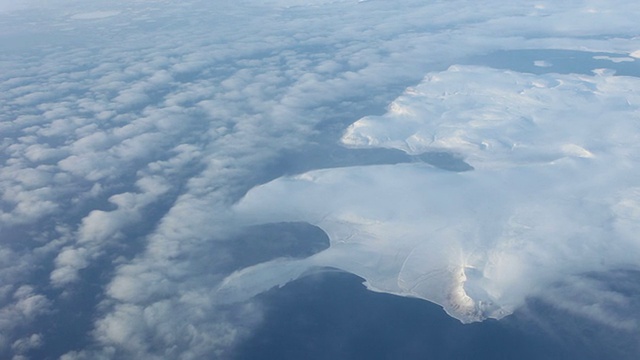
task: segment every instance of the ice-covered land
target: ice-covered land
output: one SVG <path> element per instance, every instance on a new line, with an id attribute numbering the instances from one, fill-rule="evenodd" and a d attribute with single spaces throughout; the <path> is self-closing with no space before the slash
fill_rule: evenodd
<path id="1" fill-rule="evenodd" d="M 292 305 L 304 307 L 305 300 L 288 289 L 252 296 L 328 265 L 362 276 L 371 290 L 429 299 L 463 321 L 499 318 L 519 308 L 509 321 L 466 329 L 510 326 L 516 319 L 527 331 L 558 324 L 569 330 L 551 341 L 570 345 L 569 352 L 537 358 L 609 358 L 638 360 L 640 319 L 640 274 L 639 267 L 640 202 L 639 147 L 640 6 L 629 0 L 502 1 L 348 0 L 217 0 L 143 1 L 119 0 L 0 0 L 0 359 L 240 359 L 237 349 L 257 349 L 252 341 L 264 333 L 293 332 L 306 353 L 298 358 L 324 358 L 307 347 L 333 349 L 334 342 L 359 351 L 353 358 L 398 357 L 415 338 L 382 338 L 371 321 L 355 317 L 300 331 L 272 320 L 269 308 L 286 318 Z M 381 300 L 388 310 L 377 316 L 401 318 L 396 309 L 416 301 L 366 294 L 360 310 Z M 416 328 L 409 324 L 393 335 L 411 332 L 435 342 L 451 333 L 437 322 Z M 472 353 L 480 342 L 485 349 L 505 337 L 488 333 L 444 346 Z M 350 309 L 323 300 L 313 315 L 339 315 Z M 338 299 L 352 293 L 351 281 L 347 288 L 335 282 L 320 292 Z M 574 315 L 588 322 L 588 333 L 574 323 Z M 561 310 L 562 320 L 548 314 L 547 305 Z M 580 346 L 592 341 L 600 352 Z M 415 359 L 432 353 L 416 349 Z M 616 356 L 608 350 L 616 348 L 628 356 Z M 488 358 L 528 358 L 516 356 L 484 356 Z"/>
<path id="2" fill-rule="evenodd" d="M 408 89 L 390 105 L 385 115 L 364 117 L 349 126 L 341 140 L 345 146 L 359 148 L 388 147 L 414 154 L 443 150 L 464 158 L 475 170 L 458 173 L 435 168 L 423 163 L 354 167 L 313 171 L 296 176 L 280 178 L 252 189 L 234 210 L 249 222 L 306 221 L 325 229 L 331 240 L 330 248 L 306 260 L 279 260 L 244 269 L 229 276 L 218 290 L 226 300 L 243 299 L 297 277 L 313 266 L 333 266 L 363 277 L 371 290 L 422 298 L 442 305 L 449 314 L 465 323 L 506 316 L 525 302 L 526 297 L 539 294 L 552 285 L 578 274 L 616 269 L 638 269 L 640 264 L 640 166 L 640 78 L 617 76 L 611 71 L 597 70 L 591 75 L 530 74 L 473 66 L 453 66 L 445 71 L 429 73 L 417 86 Z"/>

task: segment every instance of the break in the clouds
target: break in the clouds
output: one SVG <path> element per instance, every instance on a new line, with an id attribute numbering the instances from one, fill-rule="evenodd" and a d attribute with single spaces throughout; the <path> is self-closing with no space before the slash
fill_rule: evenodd
<path id="1" fill-rule="evenodd" d="M 566 275 L 637 266 L 637 189 L 633 183 L 637 161 L 637 80 L 596 67 L 633 72 L 638 60 L 636 9 L 626 2 L 503 3 L 396 1 L 167 1 L 58 1 L 0 2 L 0 122 L 2 161 L 0 172 L 0 357 L 127 358 L 180 358 L 225 357 L 261 320 L 261 306 L 249 296 L 297 277 L 312 266 L 336 266 L 363 276 L 374 290 L 422 297 L 441 304 L 453 315 L 468 320 L 507 315 L 528 297 Z M 235 244 L 256 241 L 243 227 L 258 222 L 302 221 L 320 226 L 331 238 L 330 248 L 310 258 L 275 260 L 249 254 L 238 262 Z M 320 170 L 293 177 L 280 177 L 297 171 L 357 163 L 332 159 L 333 154 L 349 154 L 340 148 L 392 148 L 416 157 L 425 151 L 443 154 L 474 170 L 455 174 L 423 163 Z M 532 74 L 541 69 L 548 75 L 532 75 L 490 64 L 480 67 L 451 65 L 507 55 L 509 50 L 540 51 L 539 56 L 526 60 Z M 598 64 L 579 74 L 559 75 L 563 59 L 544 51 L 582 53 Z M 549 295 L 562 307 L 574 300 Z M 594 316 L 605 323 L 609 315 L 604 309 Z M 586 280 L 580 289 L 596 289 Z M 604 242 L 605 232 L 617 236 Z"/>

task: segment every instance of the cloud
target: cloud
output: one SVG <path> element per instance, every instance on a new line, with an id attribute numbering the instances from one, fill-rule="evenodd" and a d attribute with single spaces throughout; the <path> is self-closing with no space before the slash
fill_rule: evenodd
<path id="1" fill-rule="evenodd" d="M 407 85 L 418 82 L 427 71 L 443 70 L 460 58 L 501 49 L 588 49 L 604 51 L 612 58 L 636 54 L 632 9 L 622 2 L 608 10 L 577 1 L 535 7 L 531 4 L 428 3 L 410 0 L 392 4 L 384 2 L 275 0 L 267 2 L 91 2 L 65 1 L 20 3 L 21 9 L 0 2 L 2 63 L 0 78 L 0 127 L 2 134 L 0 238 L 0 284 L 3 314 L 1 356 L 26 356 L 37 348 L 51 350 L 51 334 L 39 324 L 67 301 L 77 306 L 84 322 L 93 322 L 92 345 L 76 342 L 60 345 L 67 358 L 195 358 L 226 355 L 261 319 L 260 305 L 250 301 L 232 305 L 216 291 L 226 276 L 251 276 L 252 268 L 277 270 L 281 260 L 243 269 L 235 267 L 227 243 L 248 220 L 237 218 L 232 207 L 252 187 L 285 174 L 290 153 L 305 154 L 310 144 L 333 149 L 337 134 L 356 119 L 381 112 Z M 582 113 L 605 116 L 594 111 L 599 100 L 619 118 L 631 114 L 635 81 L 604 74 L 600 76 L 541 77 L 542 89 L 535 86 L 533 77 L 517 73 L 503 74 L 462 67 L 460 73 L 442 72 L 453 85 L 474 77 L 477 84 L 513 82 L 495 95 L 531 100 L 558 106 L 557 98 L 581 103 Z M 541 163 L 553 157 L 570 162 L 625 155 L 633 165 L 630 123 L 616 122 L 616 128 L 607 130 L 605 139 L 559 142 L 541 152 Z M 319 203 L 353 185 L 356 197 L 369 170 L 348 169 L 343 172 L 311 173 L 336 193 L 307 193 Z M 503 129 L 520 142 L 527 140 L 514 108 L 501 111 L 514 117 L 507 127 L 492 127 L 489 109 L 474 104 L 488 116 L 474 119 L 492 136 L 493 153 L 507 158 Z M 635 204 L 631 189 L 610 197 L 617 233 L 632 234 Z M 289 280 L 310 265 L 336 263 L 353 252 L 347 247 L 293 263 L 282 275 Z M 330 215 L 366 229 L 370 219 L 361 214 L 370 200 L 352 197 L 353 203 L 326 203 L 343 206 L 343 213 Z M 408 174 L 407 186 L 419 189 L 422 183 L 409 179 L 427 174 L 434 187 L 463 182 L 466 175 L 439 175 L 437 171 L 401 167 Z M 385 242 L 373 251 L 356 250 L 366 261 L 355 273 L 384 263 Z M 266 187 L 286 184 L 303 192 L 315 182 L 298 178 L 279 180 Z M 469 155 L 468 161 L 490 159 L 489 155 L 458 144 L 449 148 Z M 251 216 L 278 215 L 280 201 L 292 206 L 286 196 L 269 200 L 273 207 Z M 581 224 L 590 216 L 571 218 L 571 207 L 560 206 L 553 214 Z M 520 223 L 544 216 L 545 210 L 518 213 Z M 477 222 L 472 219 L 465 229 L 440 235 L 464 238 Z M 515 251 L 495 264 L 517 263 L 523 252 Z M 351 225 L 333 228 L 331 236 L 349 236 Z M 444 104 L 451 109 L 465 97 L 450 95 Z M 515 280 L 502 277 L 493 290 L 511 286 Z M 322 162 L 301 156 L 307 170 Z M 250 290 L 253 294 L 277 280 L 268 279 Z M 460 86 L 456 89 L 472 95 L 483 89 Z M 310 218 L 309 212 L 291 213 L 287 219 Z M 606 148 L 614 139 L 625 142 L 629 147 Z M 558 123 L 535 133 L 537 142 L 547 140 L 543 134 Z M 491 184 L 489 173 L 476 188 L 484 190 Z M 521 162 L 533 162 L 532 153 L 523 150 Z M 417 262 L 426 250 L 420 248 L 409 259 Z M 393 228 L 374 223 L 373 227 L 393 233 Z M 379 168 L 391 178 L 396 168 Z M 326 215 L 317 209 L 304 209 L 318 217 Z M 375 135 L 380 144 L 391 131 Z M 406 108 L 416 112 L 420 98 Z M 412 273 L 407 266 L 404 279 L 410 283 Z M 566 82 L 554 90 L 552 79 Z M 411 200 L 415 211 L 424 205 Z M 602 96 L 587 93 L 595 87 Z M 389 115 L 372 119 L 390 121 Z M 460 121 L 458 131 L 469 125 Z M 447 207 L 445 197 L 436 200 Z"/>
<path id="2" fill-rule="evenodd" d="M 52 311 L 52 302 L 43 295 L 35 292 L 33 287 L 28 285 L 24 285 L 13 289 L 8 286 L 3 287 L 2 292 L 6 295 L 12 294 L 10 298 L 6 298 L 0 299 L 0 330 L 2 330 L 2 335 L 0 335 L 0 351 L 6 352 L 8 348 L 15 354 L 22 354 L 32 349 L 42 346 L 42 338 L 40 334 L 36 333 L 30 333 L 29 324 L 36 319 Z M 2 275 L 7 274 L 4 270 Z"/>
<path id="3" fill-rule="evenodd" d="M 640 324 L 637 315 L 633 298 L 628 294 L 615 289 L 615 286 L 610 287 L 601 279 L 585 276 L 572 276 L 568 280 L 564 280 L 550 291 L 542 295 L 542 299 L 556 307 L 566 311 L 589 319 L 597 323 L 601 323 L 613 329 L 622 330 L 632 333 L 637 331 Z M 615 279 L 618 284 L 623 283 L 624 274 L 614 272 L 613 274 L 607 274 Z"/>

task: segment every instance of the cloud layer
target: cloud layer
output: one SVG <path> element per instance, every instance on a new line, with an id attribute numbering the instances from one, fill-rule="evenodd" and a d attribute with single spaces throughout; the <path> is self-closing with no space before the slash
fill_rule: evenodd
<path id="1" fill-rule="evenodd" d="M 448 220 L 441 213 L 422 226 L 414 215 L 425 209 L 416 193 L 458 215 L 450 196 L 471 201 L 459 214 L 469 222 L 451 233 L 442 230 L 439 242 L 459 236 L 460 247 L 443 246 L 439 251 L 468 254 L 467 233 L 473 233 L 481 254 L 468 260 L 480 275 L 467 281 L 466 294 L 476 291 L 508 311 L 520 302 L 525 290 L 513 290 L 518 278 L 484 280 L 493 250 L 512 257 L 495 257 L 493 267 L 541 250 L 543 263 L 567 253 L 567 266 L 556 268 L 572 274 L 580 263 L 560 242 L 544 252 L 537 246 L 517 251 L 496 239 L 488 246 L 486 236 L 505 233 L 504 222 L 475 233 L 478 220 L 471 212 L 483 198 L 493 192 L 496 178 L 512 185 L 512 177 L 522 181 L 495 204 L 516 204 L 527 191 L 547 191 L 548 199 L 569 187 L 571 194 L 591 193 L 594 185 L 606 192 L 585 199 L 587 213 L 574 214 L 577 200 L 517 209 L 487 210 L 480 218 L 517 213 L 512 231 L 543 218 L 568 220 L 557 225 L 568 236 L 588 236 L 581 254 L 591 255 L 602 231 L 596 231 L 603 212 L 612 212 L 610 227 L 623 239 L 633 239 L 638 200 L 628 171 L 638 161 L 634 137 L 637 100 L 635 79 L 612 76 L 608 73 L 541 77 L 470 67 L 447 68 L 459 60 L 504 49 L 565 49 L 602 51 L 612 58 L 632 58 L 638 53 L 634 9 L 624 1 L 603 5 L 590 2 L 487 4 L 463 1 L 426 4 L 422 1 L 273 1 L 266 2 L 67 1 L 0 4 L 0 121 L 2 164 L 0 171 L 0 358 L 47 355 L 75 358 L 181 358 L 224 357 L 261 319 L 260 305 L 251 300 L 233 304 L 231 291 L 221 297 L 218 286 L 239 276 L 237 297 L 298 276 L 310 265 L 345 265 L 344 258 L 357 254 L 370 261 L 346 269 L 358 273 L 381 269 L 367 278 L 372 289 L 402 293 L 411 290 L 442 303 L 433 291 L 416 288 L 416 262 L 428 255 L 428 247 L 415 247 L 419 233 Z M 335 222 L 325 229 L 335 242 L 359 227 L 401 238 L 394 226 L 402 222 L 413 239 L 392 244 L 408 254 L 389 261 L 389 242 L 362 241 L 363 247 L 336 246 L 307 260 L 258 264 L 258 268 L 280 271 L 247 289 L 253 267 L 243 271 L 234 261 L 228 244 L 247 223 L 272 219 Z M 462 174 L 444 173 L 424 165 L 383 166 L 314 172 L 298 178 L 284 178 L 252 191 L 237 207 L 232 207 L 249 189 L 298 168 L 313 169 L 332 162 L 304 155 L 309 148 L 335 149 L 336 136 L 359 117 L 344 139 L 352 146 L 384 146 L 415 153 L 430 149 L 460 153 L 477 171 Z M 574 112 L 596 122 L 611 116 L 616 127 L 574 128 L 549 121 L 544 103 L 565 119 Z M 296 190 L 303 196 L 322 198 L 296 214 L 275 212 L 296 207 L 296 198 L 271 199 L 269 210 L 251 199 Z M 397 171 L 412 191 L 378 199 L 365 194 L 382 194 Z M 447 81 L 428 81 L 399 97 L 386 116 L 376 117 L 390 101 L 429 72 Z M 487 108 L 485 88 L 494 90 L 497 97 L 510 96 L 516 108 Z M 83 339 L 60 341 L 53 323 L 65 328 L 86 326 Z M 620 252 L 636 253 L 613 241 L 605 270 L 621 262 Z M 448 127 L 436 121 L 454 114 L 464 117 L 463 109 L 485 113 L 459 119 Z M 325 201 L 352 187 L 353 202 Z M 423 184 L 450 189 L 447 193 L 424 193 Z M 557 186 L 547 189 L 530 181 L 534 176 Z M 408 206 L 380 209 L 384 201 L 397 204 L 404 198 Z M 65 318 L 65 309 L 84 309 L 72 320 Z M 439 134 L 440 143 L 425 142 L 428 131 Z M 528 236 L 541 238 L 552 230 L 539 228 Z M 470 194 L 452 192 L 452 184 L 468 187 Z M 442 94 L 441 110 L 426 107 Z M 484 95 L 470 104 L 463 93 Z M 581 106 L 559 113 L 574 101 Z M 410 111 L 425 117 L 411 122 Z M 519 274 L 530 274 L 525 260 Z M 383 123 L 392 121 L 398 127 L 392 131 Z M 398 289 L 398 274 L 402 274 L 404 289 Z M 555 161 L 560 174 L 547 170 Z M 516 157 L 508 148 L 520 143 Z M 371 226 L 371 217 L 385 220 Z M 611 188 L 612 176 L 620 177 Z"/>

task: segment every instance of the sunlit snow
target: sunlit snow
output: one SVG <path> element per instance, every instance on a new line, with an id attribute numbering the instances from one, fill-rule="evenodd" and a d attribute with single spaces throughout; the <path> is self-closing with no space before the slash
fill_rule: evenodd
<path id="1" fill-rule="evenodd" d="M 331 237 L 331 248 L 306 262 L 296 262 L 297 266 L 334 266 L 365 278 L 370 288 L 379 291 L 422 298 L 441 304 L 448 313 L 464 322 L 507 316 L 527 298 L 573 274 L 616 269 L 637 269 L 640 249 L 636 216 L 640 209 L 640 172 L 636 166 L 640 152 L 640 78 L 615 76 L 610 72 L 597 70 L 592 76 L 547 74 L 541 76 L 476 67 L 454 66 L 443 72 L 432 73 L 393 102 L 385 115 L 361 118 L 347 129 L 341 141 L 348 147 L 393 147 L 413 154 L 445 150 L 459 154 L 476 169 L 458 174 L 419 163 L 316 171 L 293 177 L 282 178 L 251 190 L 236 208 L 238 214 L 256 222 L 290 220 L 307 221 L 323 228 Z M 261 281 L 245 287 L 251 297 L 261 285 L 263 289 L 293 278 L 290 264 L 279 262 L 233 274 L 220 290 L 239 292 L 253 271 Z"/>
<path id="2" fill-rule="evenodd" d="M 626 331 L 623 341 L 633 350 L 640 323 L 640 304 L 621 288 L 607 288 L 600 279 L 625 279 L 609 271 L 638 270 L 640 221 L 639 147 L 640 125 L 638 18 L 640 7 L 627 0 L 512 1 L 326 0 L 149 1 L 145 0 L 0 0 L 0 359 L 229 359 L 265 320 L 265 291 L 331 266 L 363 277 L 369 290 L 431 300 L 465 323 L 525 310 L 528 296 L 602 326 Z"/>

